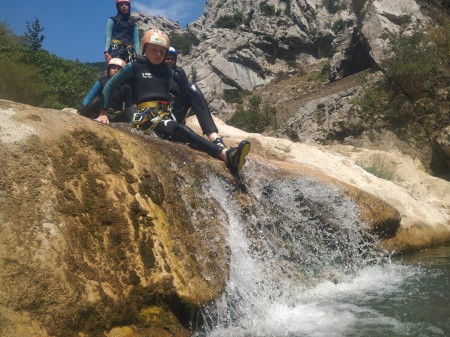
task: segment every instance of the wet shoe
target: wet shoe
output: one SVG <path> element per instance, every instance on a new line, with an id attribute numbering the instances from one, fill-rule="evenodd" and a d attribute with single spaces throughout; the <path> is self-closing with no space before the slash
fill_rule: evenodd
<path id="1" fill-rule="evenodd" d="M 245 159 L 249 152 L 251 147 L 250 142 L 246 141 L 248 140 L 242 140 L 237 147 L 230 148 L 226 153 L 227 157 L 227 163 L 230 169 L 233 173 L 239 173 L 244 165 L 245 163 Z"/>
<path id="2" fill-rule="evenodd" d="M 225 149 L 229 148 L 224 144 L 223 139 L 223 137 L 219 137 L 212 141 L 212 142 L 217 145 L 224 149 Z"/>

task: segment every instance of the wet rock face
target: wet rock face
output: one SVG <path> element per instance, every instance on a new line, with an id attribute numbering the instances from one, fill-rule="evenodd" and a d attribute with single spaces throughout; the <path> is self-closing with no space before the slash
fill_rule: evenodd
<path id="1" fill-rule="evenodd" d="M 98 125 L 78 116 L 7 103 L 11 123 L 2 123 L 1 180 L 2 192 L 0 196 L 2 203 L 0 232 L 5 243 L 0 244 L 2 292 L 0 307 L 2 320 L 6 320 L 12 331 L 19 330 L 15 316 L 6 314 L 7 310 L 25 314 L 17 316 L 29 324 L 39 322 L 51 336 L 76 335 L 78 330 L 94 336 L 112 326 L 137 324 L 144 330 L 166 329 L 173 336 L 187 336 L 189 313 L 203 303 L 214 298 L 223 287 L 227 270 L 227 252 L 223 228 L 224 224 L 213 218 L 221 212 L 204 211 L 209 200 L 201 197 L 203 165 L 171 170 L 177 161 L 182 166 L 199 154 L 182 145 L 186 153 L 179 152 L 178 146 L 156 139 L 143 140 L 142 144 L 131 135 Z M 55 126 L 62 131 L 53 133 L 48 127 Z M 159 307 L 164 303 L 164 307 L 154 312 L 146 308 Z M 214 237 L 214 248 L 205 237 Z M 212 173 L 220 167 L 212 165 L 210 169 Z M 34 317 L 25 319 L 26 313 Z M 6 133 L 4 127 L 10 125 Z"/>
<path id="2" fill-rule="evenodd" d="M 337 248 L 330 237 L 340 235 L 342 244 L 352 246 L 347 233 L 355 232 L 389 239 L 396 248 L 402 245 L 396 237 L 405 230 L 402 226 L 403 214 L 373 195 L 304 165 L 299 165 L 278 151 L 284 140 L 277 139 L 273 148 L 272 139 L 255 134 L 236 135 L 226 140 L 228 145 L 242 138 L 250 138 L 254 146 L 246 168 L 251 177 L 246 194 L 240 190 L 223 162 L 181 144 L 162 140 L 153 135 L 138 135 L 118 126 L 104 126 L 72 113 L 33 107 L 0 100 L 0 230 L 0 333 L 9 337 L 34 335 L 43 336 L 189 336 L 191 318 L 199 308 L 217 298 L 223 291 L 228 278 L 230 255 L 229 232 L 242 218 L 246 232 L 257 237 L 260 229 L 272 230 L 279 235 L 277 223 L 300 238 L 303 232 L 324 233 L 324 246 L 332 252 Z M 426 228 L 426 238 L 416 237 L 414 245 L 439 236 L 445 241 L 445 234 L 435 232 L 426 220 L 421 220 L 421 229 Z M 304 149 L 295 155 L 296 144 L 290 143 L 293 158 L 310 158 L 323 153 L 321 149 Z M 311 166 L 334 166 L 336 158 L 314 161 Z M 368 181 L 368 177 L 349 165 L 354 180 Z M 407 214 L 414 228 L 415 216 Z M 346 170 L 337 169 L 342 177 Z M 282 199 L 289 190 L 289 199 Z"/>

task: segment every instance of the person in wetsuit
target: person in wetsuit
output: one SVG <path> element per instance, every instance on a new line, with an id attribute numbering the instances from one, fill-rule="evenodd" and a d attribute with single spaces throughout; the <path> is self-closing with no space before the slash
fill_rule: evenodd
<path id="1" fill-rule="evenodd" d="M 138 28 L 131 16 L 131 5 L 130 0 L 116 0 L 117 15 L 108 19 L 106 29 L 106 35 L 104 51 L 105 62 L 108 64 L 111 58 L 120 58 L 127 62 L 135 60 L 137 51 L 139 50 L 139 35 Z"/>
<path id="2" fill-rule="evenodd" d="M 170 89 L 173 78 L 173 72 L 164 61 L 170 46 L 170 40 L 166 33 L 157 29 L 151 29 L 144 34 L 141 43 L 142 56 L 138 56 L 136 62 L 129 63 L 107 82 L 103 91 L 104 99 L 104 108 L 101 112 L 99 118 L 102 123 L 110 124 L 107 115 L 112 89 L 120 83 L 129 82 L 132 86 L 133 96 L 136 100 L 137 106 L 137 111 L 134 115 L 131 123 L 133 127 L 146 131 L 152 130 L 162 138 L 182 142 L 226 162 L 233 173 L 239 173 L 245 162 L 245 158 L 250 150 L 250 143 L 245 140 L 241 141 L 237 147 L 226 149 L 202 137 L 185 125 L 177 122 L 171 113 L 170 102 Z"/>
<path id="3" fill-rule="evenodd" d="M 217 127 L 213 119 L 208 105 L 200 88 L 195 84 L 190 84 L 183 68 L 177 65 L 177 53 L 176 48 L 170 47 L 167 55 L 165 61 L 169 67 L 173 70 L 174 74 L 171 89 L 171 93 L 174 97 L 173 102 L 173 115 L 179 123 L 185 123 L 186 118 L 192 115 L 196 115 L 203 133 L 211 141 L 222 147 L 226 148 L 222 137 L 219 136 Z"/>
<path id="4" fill-rule="evenodd" d="M 98 118 L 103 106 L 103 97 L 102 92 L 106 84 L 126 63 L 121 58 L 114 58 L 109 61 L 107 68 L 107 76 L 102 77 L 97 81 L 83 100 L 82 105 L 78 111 L 80 115 L 99 121 Z M 110 107 L 107 117 L 110 122 L 130 122 L 132 115 L 136 112 L 134 107 L 132 105 L 132 97 L 131 86 L 126 83 L 121 83 L 112 88 L 109 107 Z"/>

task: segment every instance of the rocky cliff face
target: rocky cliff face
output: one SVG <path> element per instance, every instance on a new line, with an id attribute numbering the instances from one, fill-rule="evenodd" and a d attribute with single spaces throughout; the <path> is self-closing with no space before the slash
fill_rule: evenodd
<path id="1" fill-rule="evenodd" d="M 419 158 L 426 168 L 438 176 L 450 180 L 450 122 L 448 117 L 450 110 L 448 104 L 434 105 L 432 114 L 426 109 L 430 102 L 421 102 L 424 112 L 415 115 L 408 123 L 393 127 L 390 122 L 368 115 L 355 104 L 355 98 L 361 97 L 369 86 L 362 83 L 374 84 L 384 82 L 383 63 L 389 56 L 389 35 L 400 31 L 407 37 L 414 27 L 425 27 L 429 21 L 415 0 L 390 1 L 386 0 L 341 0 L 337 1 L 313 0 L 216 1 L 211 0 L 206 3 L 204 12 L 200 19 L 188 26 L 187 31 L 198 39 L 199 43 L 193 47 L 189 55 L 180 55 L 179 62 L 195 80 L 208 99 L 212 112 L 226 120 L 236 111 L 237 105 L 225 102 L 223 92 L 229 90 L 254 92 L 263 98 L 263 102 L 274 106 L 280 126 L 272 135 L 322 144 L 342 143 L 351 145 L 380 148 L 393 147 Z M 152 27 L 160 27 L 171 32 L 183 33 L 179 25 L 163 18 L 148 18 L 138 14 L 136 18 L 142 31 Z M 306 78 L 310 82 L 305 85 L 293 84 L 296 78 L 299 83 Z M 441 96 L 448 98 L 449 92 L 444 85 Z M 359 82 L 349 78 L 358 74 Z M 377 73 L 360 73 L 364 70 Z M 322 80 L 312 79 L 314 75 Z"/>
<path id="2" fill-rule="evenodd" d="M 206 4 L 204 13 L 200 19 L 188 26 L 188 30 L 199 38 L 200 43 L 186 59 L 186 63 L 200 69 L 197 79 L 209 95 L 214 85 L 216 94 L 230 87 L 249 90 L 273 80 L 279 72 L 296 72 L 296 66 L 307 66 L 316 63 L 325 58 L 332 58 L 331 80 L 336 80 L 368 68 L 375 64 L 380 65 L 388 50 L 388 33 L 398 31 L 400 26 L 406 33 L 409 27 L 424 23 L 426 19 L 421 13 L 418 5 L 414 0 L 388 1 L 348 0 L 330 1 L 320 0 L 284 1 L 274 0 L 254 1 L 246 0 L 238 1 L 230 0 L 226 1 L 210 0 Z M 228 29 L 231 23 L 233 29 Z"/>
<path id="3" fill-rule="evenodd" d="M 187 64 L 192 64 L 199 69 L 197 77 L 199 83 L 209 95 L 211 86 L 215 86 L 215 93 L 219 94 L 225 89 L 233 88 L 249 90 L 272 81 L 280 72 L 294 72 L 297 65 L 306 65 L 317 62 L 321 58 L 329 56 L 334 44 L 348 34 L 348 31 L 334 32 L 332 28 L 336 22 L 342 23 L 343 27 L 352 27 L 357 21 L 348 3 L 342 5 L 342 9 L 338 11 L 328 9 L 319 1 L 245 1 L 208 1 L 205 8 L 205 15 L 188 27 L 201 41 L 187 60 Z M 237 16 L 235 29 L 220 28 L 222 19 L 233 15 Z"/>
<path id="4" fill-rule="evenodd" d="M 350 219 L 354 230 L 372 236 L 386 248 L 399 252 L 450 241 L 450 183 L 428 176 L 409 158 L 397 153 L 363 151 L 349 147 L 315 147 L 255 134 L 248 134 L 216 121 L 228 144 L 234 144 L 238 139 L 247 138 L 254 144 L 243 174 L 248 187 L 247 194 L 240 189 L 222 162 L 183 145 L 129 132 L 126 126 L 111 127 L 99 124 L 68 111 L 47 110 L 0 100 L 0 203 L 0 337 L 39 336 L 78 336 L 91 337 L 103 335 L 110 337 L 141 336 L 189 336 L 191 313 L 222 294 L 229 270 L 229 229 L 239 220 L 249 236 L 257 233 L 263 219 L 273 219 L 275 224 L 288 219 L 284 226 L 292 226 L 291 231 L 299 230 L 289 218 L 290 213 L 305 212 L 307 229 L 338 235 L 344 219 Z M 377 178 L 362 170 L 355 162 L 369 159 L 373 155 L 383 155 L 395 167 L 396 177 L 393 182 Z M 294 190 L 295 203 L 286 213 L 279 210 L 288 205 L 277 199 L 290 185 L 302 180 L 307 182 L 303 189 Z M 317 200 L 316 191 L 323 195 L 324 200 Z M 334 210 L 341 207 L 345 213 L 336 214 Z M 190 125 L 198 131 L 198 125 L 189 120 Z M 236 205 L 230 214 L 229 204 Z M 261 213 L 273 209 L 273 213 Z"/>
<path id="5" fill-rule="evenodd" d="M 188 26 L 188 31 L 200 41 L 190 54 L 180 56 L 180 62 L 187 72 L 193 75 L 209 101 L 212 112 L 227 120 L 236 110 L 236 105 L 226 103 L 222 96 L 226 89 L 254 91 L 275 108 L 278 121 L 281 126 L 273 135 L 322 144 L 341 143 L 358 146 L 381 148 L 391 147 L 396 148 L 418 158 L 431 173 L 449 180 L 450 161 L 449 104 L 437 104 L 431 113 L 426 108 L 431 103 L 423 101 L 421 111 L 405 124 L 395 126 L 378 116 L 369 116 L 355 104 L 355 98 L 361 97 L 369 86 L 362 83 L 376 84 L 384 81 L 383 62 L 389 55 L 388 35 L 401 31 L 407 37 L 414 27 L 425 27 L 429 20 L 422 12 L 417 2 L 413 0 L 390 1 L 356 0 L 327 1 L 323 0 L 283 1 L 207 1 L 204 13 L 200 19 Z M 310 83 L 306 85 L 293 84 L 296 78 L 299 82 L 306 78 Z M 449 94 L 444 85 L 441 95 L 445 101 Z M 319 83 L 313 83 L 313 75 L 322 78 Z M 359 83 L 349 78 L 358 73 Z"/>

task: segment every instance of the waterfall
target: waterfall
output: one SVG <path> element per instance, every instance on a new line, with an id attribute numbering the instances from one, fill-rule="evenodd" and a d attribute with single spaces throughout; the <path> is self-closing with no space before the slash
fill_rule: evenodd
<path id="1" fill-rule="evenodd" d="M 337 187 L 323 183 L 310 177 L 293 177 L 274 174 L 270 168 L 259 165 L 250 167 L 252 178 L 248 184 L 247 196 L 251 202 L 247 209 L 242 209 L 225 183 L 214 177 L 210 178 L 209 196 L 215 198 L 227 214 L 229 225 L 229 243 L 231 254 L 230 271 L 226 288 L 222 296 L 214 302 L 204 308 L 199 319 L 192 323 L 196 329 L 196 336 L 244 337 L 313 336 L 359 336 L 357 327 L 378 324 L 388 326 L 389 331 L 405 329 L 401 322 L 385 316 L 362 304 L 379 292 L 387 293 L 397 291 L 398 285 L 406 278 L 414 274 L 413 270 L 391 262 L 389 256 L 375 249 L 377 238 L 369 234 L 364 223 L 359 220 L 359 210 L 352 200 Z"/>

